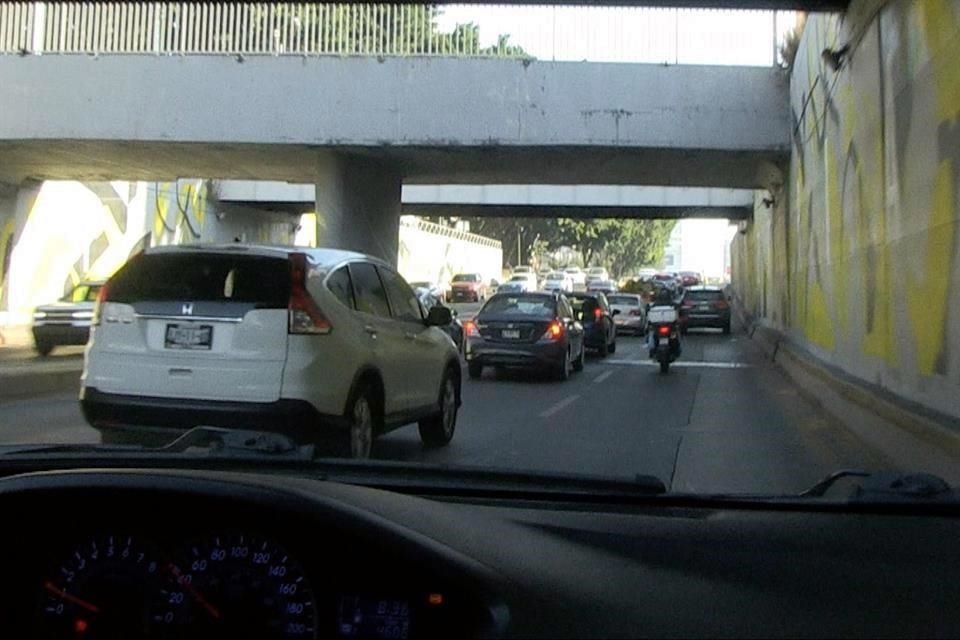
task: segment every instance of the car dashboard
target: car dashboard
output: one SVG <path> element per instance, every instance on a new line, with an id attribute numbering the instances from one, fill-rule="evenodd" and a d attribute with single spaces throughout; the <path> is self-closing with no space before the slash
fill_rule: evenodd
<path id="1" fill-rule="evenodd" d="M 721 508 L 648 500 L 592 503 L 588 500 L 526 499 L 433 494 L 428 496 L 287 475 L 241 472 L 149 469 L 94 469 L 20 474 L 0 479 L 0 508 L 5 524 L 0 535 L 6 551 L 0 597 L 8 637 L 65 638 L 338 638 L 717 637 L 956 636 L 960 631 L 957 541 L 960 523 L 955 517 L 808 509 Z"/>

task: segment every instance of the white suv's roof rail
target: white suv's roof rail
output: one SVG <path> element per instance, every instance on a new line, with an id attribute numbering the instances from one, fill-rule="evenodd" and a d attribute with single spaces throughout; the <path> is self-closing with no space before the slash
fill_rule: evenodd
<path id="1" fill-rule="evenodd" d="M 385 264 L 383 260 L 360 253 L 346 250 L 290 246 L 282 246 L 230 243 L 199 243 L 195 244 L 168 245 L 149 248 L 144 252 L 149 255 L 196 252 L 207 253 L 243 253 L 247 255 L 252 255 L 278 257 L 286 257 L 295 253 L 301 253 L 309 255 L 319 264 L 328 265 L 356 259 L 370 260 Z"/>

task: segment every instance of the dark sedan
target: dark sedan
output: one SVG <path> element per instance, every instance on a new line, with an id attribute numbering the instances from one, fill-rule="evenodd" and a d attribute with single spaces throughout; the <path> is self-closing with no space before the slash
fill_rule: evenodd
<path id="1" fill-rule="evenodd" d="M 722 329 L 724 334 L 729 334 L 731 329 L 731 311 L 728 298 L 720 288 L 703 286 L 687 288 L 680 307 L 680 322 L 683 333 L 690 328 L 709 327 Z"/>
<path id="2" fill-rule="evenodd" d="M 451 313 L 452 319 L 450 323 L 439 327 L 450 336 L 457 348 L 458 352 L 463 355 L 465 347 L 465 341 L 463 324 L 458 317 L 458 313 L 455 309 L 451 309 Z M 443 306 L 441 298 L 425 288 L 421 287 L 414 288 L 417 297 L 424 308 L 424 315 L 435 306 Z"/>
<path id="3" fill-rule="evenodd" d="M 463 323 L 467 338 L 466 355 L 469 376 L 475 379 L 481 377 L 484 366 L 525 368 L 548 371 L 561 381 L 569 377 L 571 370 L 580 371 L 584 364 L 584 329 L 576 319 L 571 303 L 560 293 L 503 293 L 492 296 L 473 319 Z"/>
<path id="4" fill-rule="evenodd" d="M 616 313 L 610 306 L 605 295 L 599 292 L 590 293 L 575 293 L 569 294 L 570 300 L 577 318 L 584 328 L 586 348 L 597 350 L 602 358 L 616 351 L 616 327 L 613 317 Z"/>

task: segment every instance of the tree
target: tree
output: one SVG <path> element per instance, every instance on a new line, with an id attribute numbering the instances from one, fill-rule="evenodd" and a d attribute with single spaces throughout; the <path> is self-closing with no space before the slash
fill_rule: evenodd
<path id="1" fill-rule="evenodd" d="M 503 261 L 505 265 L 531 264 L 532 257 L 556 250 L 563 246 L 574 247 L 580 254 L 584 265 L 599 264 L 606 266 L 613 276 L 626 275 L 645 265 L 659 263 L 676 220 L 514 218 L 490 217 L 467 218 L 472 232 L 499 240 L 503 248 Z M 439 224 L 450 224 L 445 218 L 429 218 Z"/>

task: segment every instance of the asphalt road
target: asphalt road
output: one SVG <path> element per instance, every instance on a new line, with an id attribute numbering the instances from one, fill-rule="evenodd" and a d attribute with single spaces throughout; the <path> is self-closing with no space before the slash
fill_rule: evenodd
<path id="1" fill-rule="evenodd" d="M 464 400 L 454 439 L 447 448 L 424 451 L 415 426 L 406 427 L 375 441 L 375 457 L 383 459 L 632 477 L 636 474 L 654 474 L 678 491 L 783 493 L 800 491 L 833 470 L 844 467 L 889 468 L 893 466 L 806 400 L 776 368 L 769 364 L 746 336 L 735 331 L 730 337 L 711 332 L 689 334 L 682 357 L 665 377 L 646 359 L 641 338 L 620 337 L 617 352 L 606 359 L 589 356 L 586 368 L 564 384 L 526 373 L 486 371 L 482 380 L 464 380 Z M 0 442 L 97 442 L 98 434 L 83 423 L 74 392 L 3 401 L 0 405 Z M 460 316 L 469 317 L 473 308 L 464 308 Z"/>

